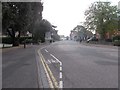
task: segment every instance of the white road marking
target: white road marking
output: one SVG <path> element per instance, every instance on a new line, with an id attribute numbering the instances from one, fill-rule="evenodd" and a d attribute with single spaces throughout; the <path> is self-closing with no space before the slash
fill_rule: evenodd
<path id="1" fill-rule="evenodd" d="M 45 61 L 46 64 L 51 64 L 47 61 Z"/>
<path id="2" fill-rule="evenodd" d="M 50 68 L 49 68 L 48 64 L 45 63 L 45 65 L 42 66 L 46 66 L 46 68 L 45 68 L 49 73 L 46 72 L 47 74 L 49 74 L 48 81 L 49 81 L 50 88 L 59 88 L 59 86 L 60 86 L 61 89 L 63 87 L 63 84 L 62 83 L 60 85 L 58 85 L 57 81 L 56 80 L 55 77 L 53 75 L 52 71 L 50 70 Z M 46 62 L 42 54 L 40 54 L 40 52 L 38 51 L 38 54 L 40 54 L 40 55 L 42 57 L 41 60 L 44 65 L 44 62 Z M 41 48 L 42 50 L 43 48 Z M 47 52 L 47 50 L 45 50 Z M 51 56 L 52 54 L 50 54 Z M 56 61 L 58 63 L 58 61 Z M 51 79 L 50 81 L 49 79 Z M 54 85 L 56 86 L 54 87 Z M 50 61 L 50 60 L 47 60 Z M 51 80 L 53 80 L 51 81 Z M 53 85 L 53 84 L 55 84 Z M 47 76 L 48 76 L 48 75 Z M 49 78 L 50 77 L 50 78 Z M 63 82 L 63 81 L 62 82 Z"/>
<path id="3" fill-rule="evenodd" d="M 51 58 L 51 62 L 55 63 L 56 62 L 52 59 Z"/>
<path id="4" fill-rule="evenodd" d="M 51 62 L 48 58 L 48 61 L 51 65 Z"/>
<path id="5" fill-rule="evenodd" d="M 59 88 L 63 88 L 63 81 L 59 81 Z"/>
<path id="6" fill-rule="evenodd" d="M 62 72 L 59 73 L 59 78 L 62 79 Z"/>
<path id="7" fill-rule="evenodd" d="M 57 62 L 59 62 L 60 66 L 59 70 L 60 68 L 59 77 L 60 81 L 59 82 L 59 88 L 63 88 L 63 84 L 62 77 L 63 76 L 62 73 L 62 62 L 53 55 L 51 53 L 50 56 L 51 56 L 55 59 L 56 59 Z"/>
<path id="8" fill-rule="evenodd" d="M 62 62 L 55 57 L 54 55 L 50 54 L 50 55 L 60 63 L 60 66 L 62 66 Z"/>
<path id="9" fill-rule="evenodd" d="M 45 49 L 46 53 L 47 52 L 49 51 Z"/>
<path id="10" fill-rule="evenodd" d="M 62 71 L 62 67 L 60 67 L 60 71 Z"/>

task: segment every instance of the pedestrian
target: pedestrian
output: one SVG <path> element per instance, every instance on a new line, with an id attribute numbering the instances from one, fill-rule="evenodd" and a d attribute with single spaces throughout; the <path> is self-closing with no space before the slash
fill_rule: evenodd
<path id="1" fill-rule="evenodd" d="M 81 44 L 82 40 L 81 37 L 80 37 L 79 41 Z"/>

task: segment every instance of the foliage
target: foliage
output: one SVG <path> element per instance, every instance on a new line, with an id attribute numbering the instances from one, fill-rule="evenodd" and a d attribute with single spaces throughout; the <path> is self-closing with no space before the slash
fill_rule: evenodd
<path id="1" fill-rule="evenodd" d="M 54 42 L 55 41 L 60 41 L 60 36 L 57 34 L 52 36 Z"/>
<path id="2" fill-rule="evenodd" d="M 85 28 L 85 27 L 81 25 L 77 25 L 73 30 L 77 32 L 77 36 L 80 37 L 84 37 L 82 38 L 86 39 L 93 36 L 93 33 Z M 79 37 L 78 41 L 80 39 Z"/>
<path id="3" fill-rule="evenodd" d="M 8 44 L 12 44 L 12 40 L 11 37 L 4 37 L 0 38 L 2 41 L 2 43 Z M 28 36 L 24 37 L 20 37 L 19 40 L 20 44 L 21 43 L 25 40 L 30 39 L 32 39 L 32 37 L 26 37 Z"/>
<path id="4" fill-rule="evenodd" d="M 111 6 L 111 3 L 109 2 L 94 2 L 89 8 L 89 9 L 85 11 L 86 20 L 85 24 L 87 28 L 88 29 L 93 31 L 97 31 L 101 36 L 101 39 L 105 39 L 105 34 L 106 32 L 110 32 L 116 29 L 117 29 L 117 19 L 116 21 L 117 15 L 117 7 L 115 6 Z"/>
<path id="5" fill-rule="evenodd" d="M 2 43 L 11 44 L 12 44 L 12 40 L 11 37 L 2 37 L 1 41 L 2 39 Z"/>
<path id="6" fill-rule="evenodd" d="M 2 24 L 3 34 L 4 34 L 8 33 L 9 35 L 10 36 L 11 36 L 13 43 L 13 47 L 14 45 L 14 44 L 17 40 L 18 44 L 19 42 L 20 41 L 15 39 L 18 38 L 18 40 L 21 34 L 25 35 L 26 31 L 34 32 L 32 31 L 35 26 L 37 20 L 38 22 L 39 20 L 39 23 L 42 18 L 42 13 L 43 7 L 41 2 L 2 2 L 2 7 L 3 15 Z M 15 35 L 16 32 L 19 32 L 18 36 Z M 10 27 L 11 29 L 11 30 L 9 29 Z"/>
<path id="7" fill-rule="evenodd" d="M 40 42 L 45 42 L 45 33 L 51 30 L 52 30 L 52 26 L 49 21 L 48 21 L 44 19 L 42 20 L 41 21 L 41 22 L 36 24 L 35 29 L 34 27 L 33 38 L 35 42 L 38 42 L 40 40 L 42 41 Z"/>

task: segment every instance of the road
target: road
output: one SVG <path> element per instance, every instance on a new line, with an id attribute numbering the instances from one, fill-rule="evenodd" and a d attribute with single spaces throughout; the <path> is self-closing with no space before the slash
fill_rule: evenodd
<path id="1" fill-rule="evenodd" d="M 45 59 L 45 61 L 48 65 L 54 76 L 59 84 L 60 84 L 60 81 L 64 82 L 61 85 L 65 88 L 117 88 L 118 86 L 118 50 L 117 48 L 101 47 L 92 46 L 80 44 L 76 42 L 72 41 L 58 41 L 60 42 L 56 42 L 48 46 L 41 49 L 41 52 Z M 61 62 L 62 62 L 61 71 L 60 70 L 60 66 L 58 60 Z M 60 73 L 62 70 L 62 75 L 60 75 Z"/>

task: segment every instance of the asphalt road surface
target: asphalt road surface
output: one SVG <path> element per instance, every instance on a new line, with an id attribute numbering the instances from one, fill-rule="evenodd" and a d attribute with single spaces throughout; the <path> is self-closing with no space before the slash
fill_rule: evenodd
<path id="1" fill-rule="evenodd" d="M 63 84 L 62 84 L 64 88 L 118 88 L 118 49 L 116 48 L 103 47 L 89 46 L 88 44 L 88 46 L 72 41 L 58 41 L 60 42 L 56 42 L 48 46 L 41 49 L 41 52 L 44 57 L 54 76 L 58 82 L 59 84 L 61 79 L 63 82 Z M 60 66 L 58 60 L 62 62 L 62 75 L 60 75 L 60 71 L 59 68 Z"/>

